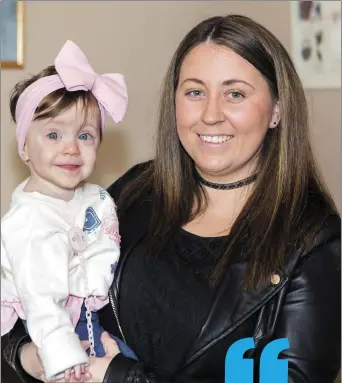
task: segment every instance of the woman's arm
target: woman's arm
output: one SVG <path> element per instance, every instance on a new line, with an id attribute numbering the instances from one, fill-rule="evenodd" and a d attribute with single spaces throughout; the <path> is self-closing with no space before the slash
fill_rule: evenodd
<path id="1" fill-rule="evenodd" d="M 197 379 L 188 377 L 181 374 L 172 377 L 172 379 L 167 379 L 159 377 L 152 372 L 145 368 L 143 364 L 132 359 L 124 357 L 119 351 L 115 341 L 110 337 L 108 333 L 103 333 L 101 339 L 103 346 L 106 351 L 106 355 L 101 358 L 97 358 L 91 357 L 90 360 L 89 372 L 92 376 L 88 383 L 99 383 L 97 382 L 110 383 L 191 383 L 223 383 L 221 379 L 210 379 L 204 378 Z"/>
<path id="2" fill-rule="evenodd" d="M 3 354 L 4 358 L 9 365 L 13 368 L 20 379 L 24 383 L 35 383 L 39 382 L 39 381 L 27 373 L 22 366 L 20 358 L 23 345 L 28 345 L 31 341 L 30 337 L 27 334 L 21 320 L 18 320 L 15 325 L 11 331 L 8 335 L 8 343 L 4 349 Z M 31 352 L 30 357 L 31 362 L 32 366 L 32 375 L 39 370 L 40 366 L 36 353 Z M 33 358 L 36 358 L 36 362 L 34 366 L 33 365 L 34 363 Z"/>
<path id="3" fill-rule="evenodd" d="M 10 334 L 8 346 L 5 348 L 3 354 L 7 362 L 14 370 L 21 382 L 28 383 L 37 383 L 42 381 L 46 381 L 46 377 L 42 365 L 41 361 L 38 355 L 38 351 L 37 347 L 30 339 L 29 335 L 27 335 L 21 320 L 18 320 Z M 70 383 L 75 382 L 81 383 L 90 380 L 90 376 L 87 371 L 80 379 L 76 379 L 75 375 L 72 375 L 68 382 Z M 88 349 L 90 345 L 88 341 L 81 341 L 82 346 L 85 351 Z M 56 381 L 59 382 L 64 382 L 64 379 Z"/>
<path id="4" fill-rule="evenodd" d="M 289 376 L 289 383 L 333 383 L 337 376 L 340 368 L 341 354 L 341 272 L 340 267 L 341 245 L 340 235 L 325 243 L 301 260 L 296 270 L 289 287 L 276 330 L 273 335 L 273 339 L 285 338 L 289 340 L 290 348 L 281 353 L 280 357 L 288 360 Z"/>

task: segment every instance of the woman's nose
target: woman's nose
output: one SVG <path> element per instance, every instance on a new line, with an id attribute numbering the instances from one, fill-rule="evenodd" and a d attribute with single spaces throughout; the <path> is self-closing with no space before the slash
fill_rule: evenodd
<path id="1" fill-rule="evenodd" d="M 213 96 L 208 98 L 203 111 L 202 119 L 205 124 L 210 125 L 214 125 L 223 122 L 225 119 L 225 115 L 222 106 L 222 101 L 219 97 Z"/>

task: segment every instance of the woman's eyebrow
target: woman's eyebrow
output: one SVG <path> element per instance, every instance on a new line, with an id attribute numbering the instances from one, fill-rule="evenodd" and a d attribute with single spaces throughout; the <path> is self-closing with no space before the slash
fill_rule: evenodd
<path id="1" fill-rule="evenodd" d="M 223 81 L 222 85 L 224 86 L 231 85 L 237 83 L 243 83 L 249 86 L 254 89 L 255 89 L 254 86 L 247 82 L 246 81 L 234 78 L 232 79 L 231 79 Z M 183 81 L 182 81 L 181 85 L 182 85 L 186 82 L 194 82 L 204 86 L 205 84 L 202 80 L 195 78 L 188 78 Z"/>
<path id="2" fill-rule="evenodd" d="M 185 84 L 183 83 L 190 81 L 188 82 L 193 82 L 197 83 L 201 85 L 205 85 L 205 84 L 202 80 L 195 78 L 189 78 L 185 79 L 184 81 L 182 81 L 181 85 Z"/>
<path id="3" fill-rule="evenodd" d="M 252 88 L 255 89 L 253 85 L 246 81 L 239 79 L 238 79 L 232 78 L 234 79 L 226 80 L 221 84 L 225 86 L 230 85 L 237 83 L 243 83 Z"/>

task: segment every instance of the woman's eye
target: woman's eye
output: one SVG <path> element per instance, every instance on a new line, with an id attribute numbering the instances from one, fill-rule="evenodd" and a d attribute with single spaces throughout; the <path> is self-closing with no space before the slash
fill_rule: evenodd
<path id="1" fill-rule="evenodd" d="M 79 139 L 84 140 L 88 140 L 90 137 L 91 136 L 87 133 L 84 133 L 80 135 L 79 138 Z"/>
<path id="2" fill-rule="evenodd" d="M 56 132 L 51 132 L 46 136 L 50 139 L 53 140 L 57 140 L 59 138 L 59 134 Z"/>
<path id="3" fill-rule="evenodd" d="M 202 95 L 203 93 L 202 91 L 198 90 L 192 90 L 188 92 L 187 95 L 189 95 L 193 97 L 197 97 Z"/>
<path id="4" fill-rule="evenodd" d="M 232 99 L 237 100 L 243 99 L 244 97 L 240 92 L 234 91 L 235 92 L 230 92 L 229 94 Z"/>

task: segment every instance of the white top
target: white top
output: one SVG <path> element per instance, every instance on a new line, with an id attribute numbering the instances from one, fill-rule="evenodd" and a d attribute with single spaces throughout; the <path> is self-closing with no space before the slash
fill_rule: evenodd
<path id="1" fill-rule="evenodd" d="M 74 330 L 71 315 L 65 309 L 65 305 L 70 295 L 82 298 L 86 297 L 84 275 L 78 251 L 82 251 L 88 284 L 89 295 L 100 298 L 104 303 L 113 280 L 113 272 L 119 257 L 119 244 L 118 223 L 114 201 L 105 190 L 96 185 L 88 184 L 77 189 L 73 199 L 67 202 L 35 192 L 23 192 L 27 179 L 17 187 L 13 194 L 10 210 L 1 220 L 1 311 L 6 315 L 1 315 L 1 336 L 11 330 L 17 318 L 13 321 L 13 307 L 20 301 L 26 317 L 29 335 L 37 346 L 47 377 L 51 377 L 75 365 L 88 362 L 88 358 Z M 77 238 L 77 234 L 83 235 L 84 239 Z"/>

